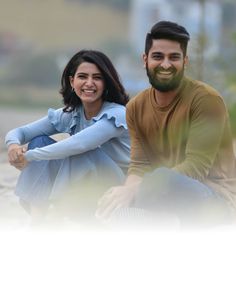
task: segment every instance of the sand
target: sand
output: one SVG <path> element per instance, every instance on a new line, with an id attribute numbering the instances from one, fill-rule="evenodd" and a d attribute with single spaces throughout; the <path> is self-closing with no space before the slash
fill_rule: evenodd
<path id="1" fill-rule="evenodd" d="M 23 228 L 27 225 L 29 221 L 29 217 L 27 213 L 22 209 L 18 203 L 18 199 L 14 193 L 14 189 L 18 175 L 19 175 L 19 171 L 10 165 L 7 160 L 7 151 L 4 143 L 4 139 L 7 132 L 8 131 L 13 128 L 24 124 L 32 121 L 41 117 L 46 114 L 47 110 L 37 111 L 28 111 L 19 110 L 8 108 L 1 108 L 0 111 L 0 230 L 19 230 Z"/>

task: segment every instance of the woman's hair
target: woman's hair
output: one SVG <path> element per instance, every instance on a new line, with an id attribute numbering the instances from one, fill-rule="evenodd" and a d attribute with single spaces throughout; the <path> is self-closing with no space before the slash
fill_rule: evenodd
<path id="1" fill-rule="evenodd" d="M 81 50 L 72 57 L 66 66 L 63 72 L 61 79 L 61 86 L 60 93 L 63 97 L 63 102 L 65 106 L 64 111 L 69 112 L 73 110 L 82 103 L 81 100 L 72 89 L 70 82 L 70 76 L 74 77 L 75 74 L 79 65 L 84 62 L 88 62 L 96 65 L 101 72 L 105 82 L 105 88 L 101 98 L 105 101 L 114 102 L 125 106 L 129 99 L 129 98 L 121 82 L 118 74 L 115 68 L 109 58 L 103 53 L 99 51 L 93 50 Z"/>

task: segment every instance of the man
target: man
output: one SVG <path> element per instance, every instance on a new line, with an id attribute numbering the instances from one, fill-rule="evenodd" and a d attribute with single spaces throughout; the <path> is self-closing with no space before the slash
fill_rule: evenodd
<path id="1" fill-rule="evenodd" d="M 221 221 L 230 218 L 236 207 L 236 195 L 235 160 L 227 110 L 222 98 L 219 93 L 207 84 L 187 78 L 184 74 L 184 70 L 188 62 L 187 51 L 187 45 L 190 38 L 185 28 L 175 23 L 167 21 L 162 21 L 155 24 L 146 36 L 145 51 L 143 58 L 144 64 L 151 87 L 140 93 L 127 104 L 127 121 L 131 138 L 131 161 L 125 186 L 111 188 L 100 201 L 96 215 L 101 218 L 108 218 L 120 208 L 131 206 L 144 209 L 155 214 L 165 212 L 178 218 L 183 224 L 204 222 Z"/>

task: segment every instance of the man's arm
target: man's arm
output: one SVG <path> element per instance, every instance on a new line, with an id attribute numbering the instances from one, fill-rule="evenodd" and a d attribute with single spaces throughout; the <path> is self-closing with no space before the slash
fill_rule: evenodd
<path id="1" fill-rule="evenodd" d="M 114 187 L 107 191 L 99 201 L 97 210 L 96 215 L 98 218 L 105 219 L 109 218 L 114 211 L 120 208 L 129 206 L 132 202 L 136 195 L 143 178 L 144 173 L 151 170 L 151 168 L 149 159 L 147 157 L 143 147 L 142 139 L 138 133 L 137 114 L 135 107 L 135 98 L 129 102 L 126 109 L 126 119 L 128 127 L 131 140 L 131 159 L 129 167 L 128 176 L 124 185 L 120 186 Z"/>
<path id="2" fill-rule="evenodd" d="M 127 207 L 131 204 L 135 197 L 143 178 L 137 175 L 129 175 L 126 180 L 125 184 L 122 186 L 113 187 L 107 191 L 99 201 L 98 203 L 98 207 L 96 213 L 96 217 L 100 219 L 108 219 L 111 215 L 114 212 L 118 209 L 123 207 Z"/>
<path id="3" fill-rule="evenodd" d="M 147 172 L 151 170 L 151 164 L 144 149 L 145 141 L 145 140 L 142 136 L 140 130 L 140 125 L 142 125 L 143 126 L 142 122 L 143 123 L 142 118 L 139 117 L 143 115 L 138 114 L 138 113 L 137 109 L 141 108 L 135 104 L 135 97 L 132 102 L 132 100 L 128 103 L 126 113 L 126 119 L 129 132 L 131 141 L 131 148 L 130 163 L 128 173 L 130 175 L 138 175 L 142 177 Z M 140 123 L 140 119 L 141 121 L 142 123 Z"/>
<path id="4" fill-rule="evenodd" d="M 221 143 L 227 118 L 227 111 L 225 105 L 220 97 L 212 96 L 208 95 L 201 98 L 196 101 L 193 107 L 191 118 L 191 124 L 185 154 L 185 160 L 181 163 L 172 168 L 181 173 L 198 180 L 203 181 L 207 176 L 214 163 L 214 162 L 219 151 L 220 143 Z"/>

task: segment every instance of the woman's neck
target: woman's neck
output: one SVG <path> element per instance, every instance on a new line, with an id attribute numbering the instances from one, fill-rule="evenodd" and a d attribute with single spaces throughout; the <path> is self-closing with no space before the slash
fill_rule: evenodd
<path id="1" fill-rule="evenodd" d="M 98 102 L 88 103 L 83 103 L 84 113 L 86 119 L 89 120 L 98 114 L 102 107 L 103 103 L 103 101 L 96 101 Z"/>

